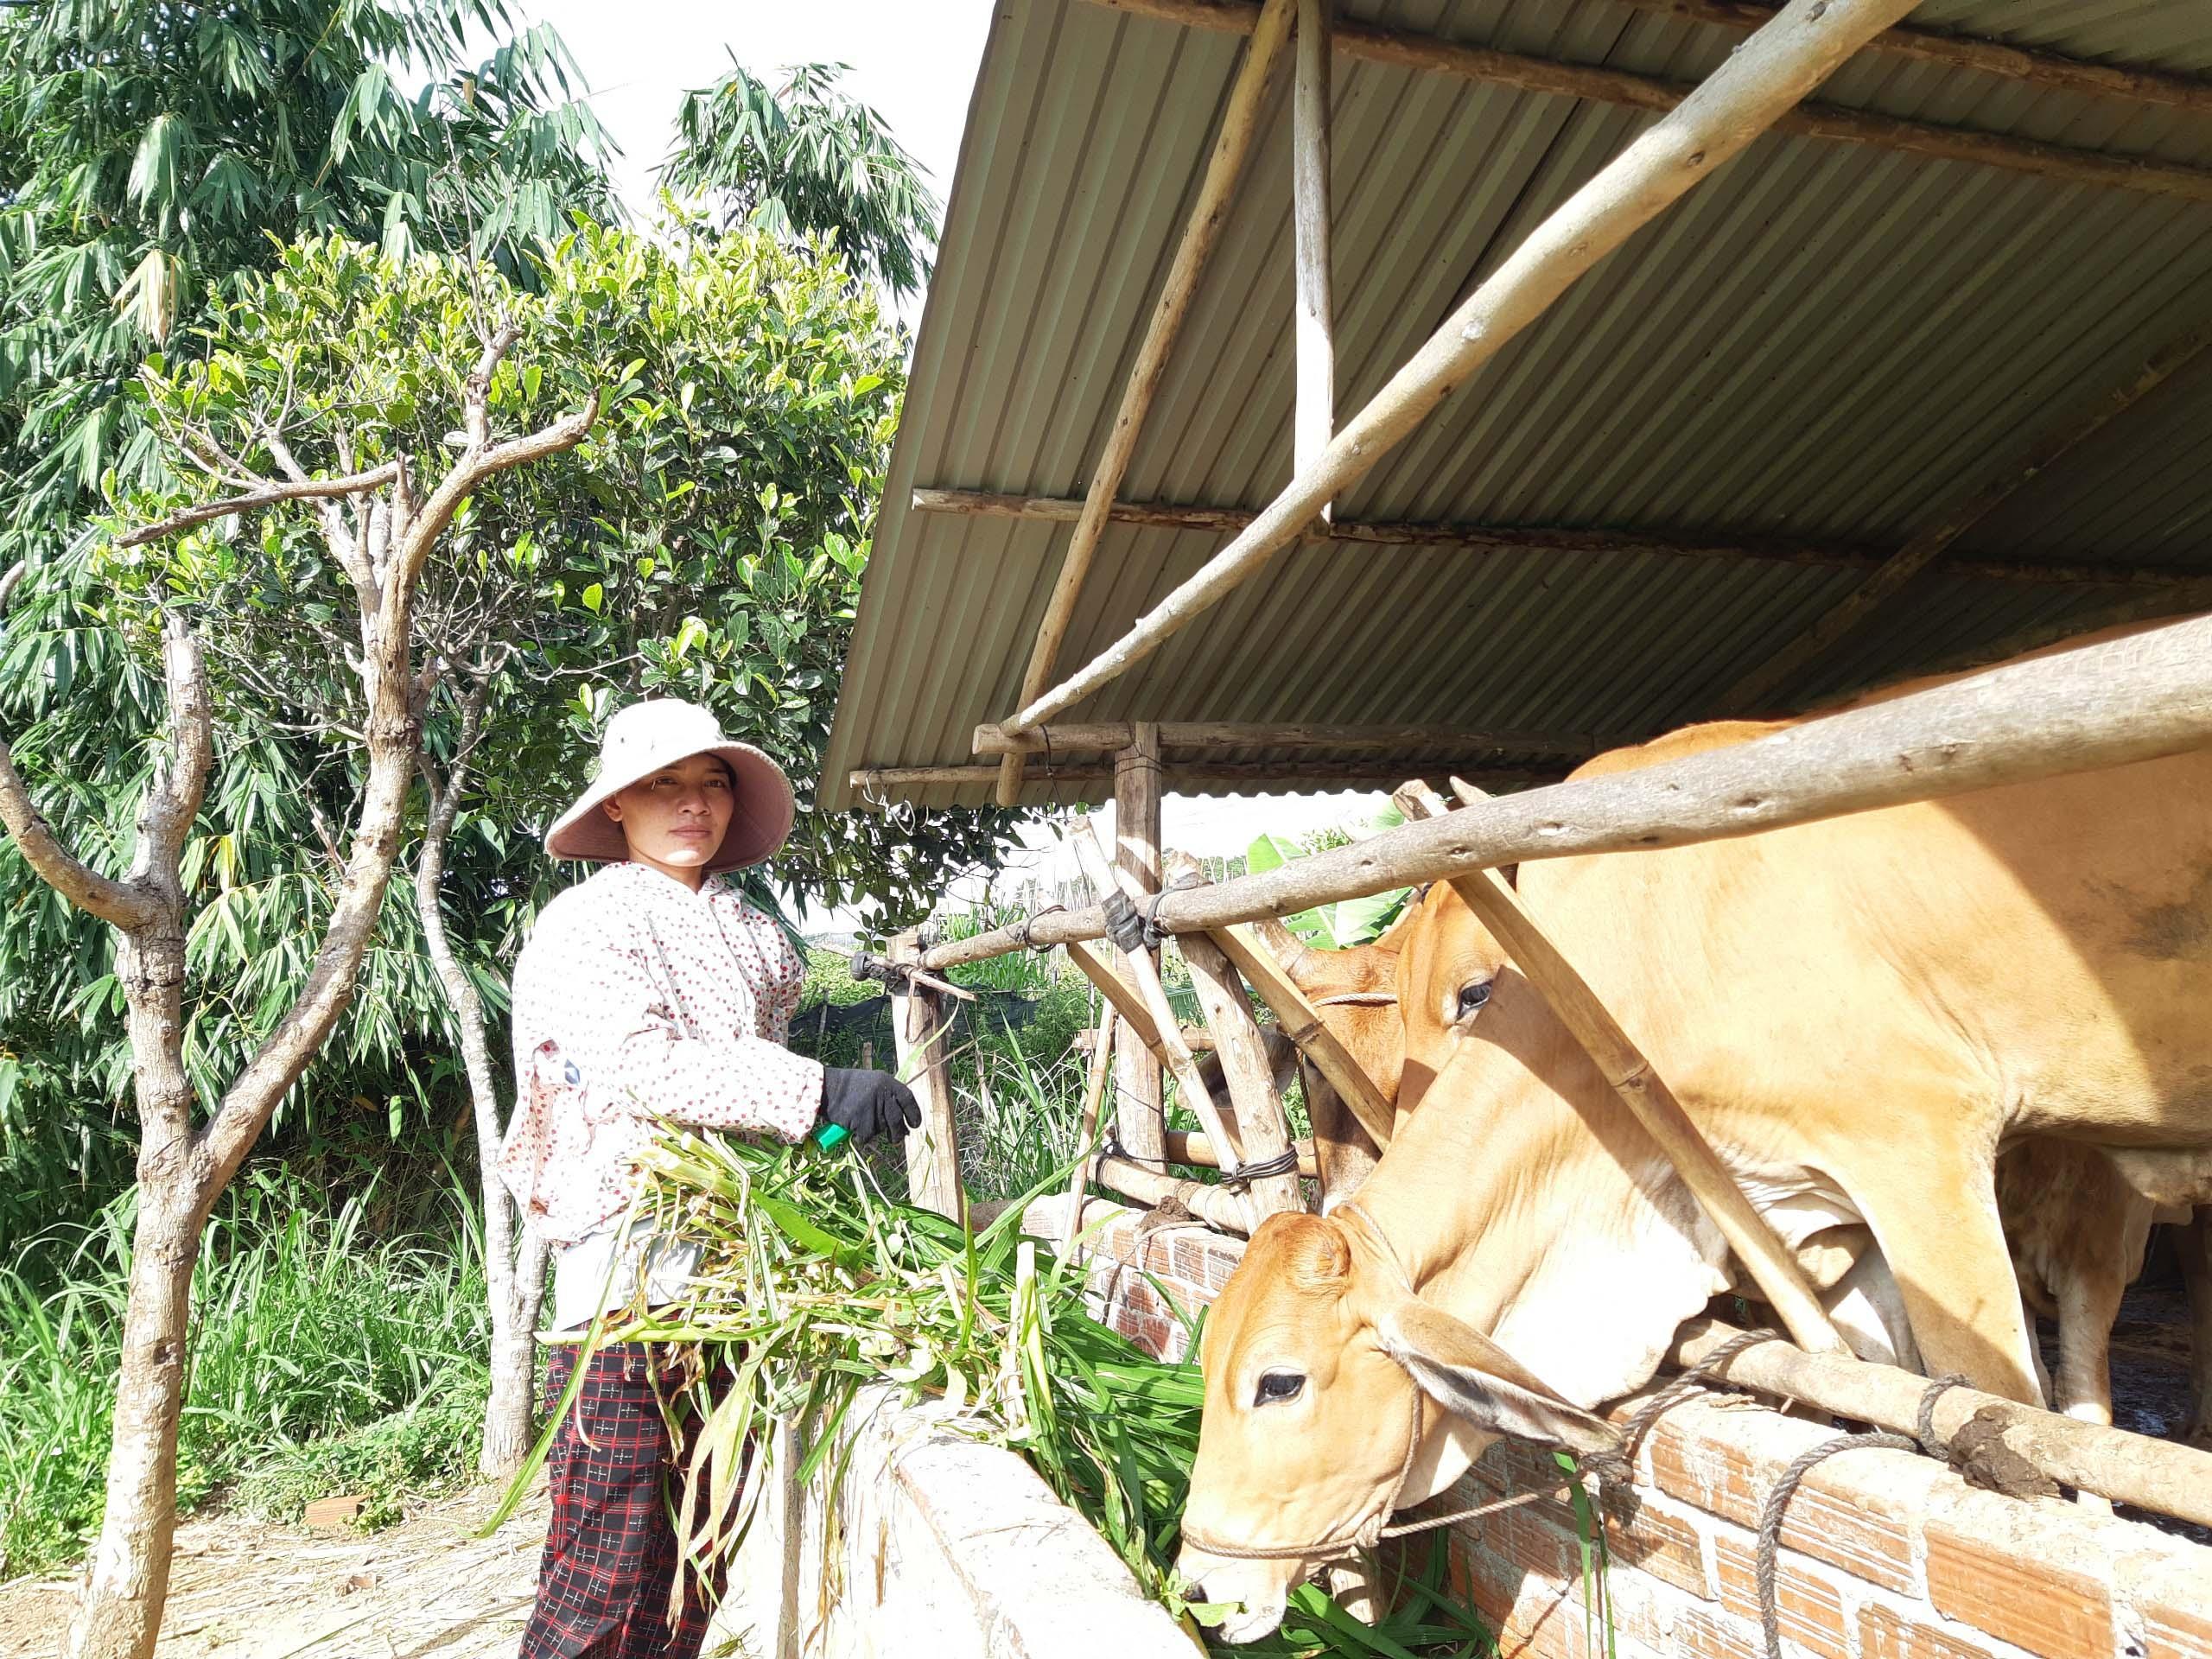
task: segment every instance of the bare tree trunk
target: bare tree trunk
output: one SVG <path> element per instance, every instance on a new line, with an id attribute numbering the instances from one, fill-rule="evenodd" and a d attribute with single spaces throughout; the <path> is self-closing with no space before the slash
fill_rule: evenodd
<path id="1" fill-rule="evenodd" d="M 502 1138 L 495 1077 L 481 996 L 454 953 L 440 906 L 447 851 L 468 779 L 469 757 L 480 734 L 481 715 L 490 688 L 488 678 L 476 678 L 462 698 L 460 740 L 442 779 L 426 760 L 421 767 L 431 798 L 416 874 L 417 907 L 429 957 L 456 1020 L 471 1099 L 479 1158 L 489 1310 L 491 1314 L 490 1382 L 478 1470 L 486 1477 L 507 1478 L 521 1466 L 534 1437 L 535 1329 L 545 1268 L 546 1246 L 518 1215 L 496 1168 Z"/>

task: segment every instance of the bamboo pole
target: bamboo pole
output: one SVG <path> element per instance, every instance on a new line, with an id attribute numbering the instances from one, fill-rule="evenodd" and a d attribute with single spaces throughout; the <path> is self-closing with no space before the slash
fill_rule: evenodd
<path id="1" fill-rule="evenodd" d="M 1078 1232 L 1083 1196 L 1091 1163 L 1090 1149 L 1096 1136 L 1106 1080 L 1109 1073 L 1116 1018 L 1111 1004 L 1103 1002 L 1090 1056 L 1077 1130 L 1077 1146 L 1080 1160 L 1071 1176 L 1067 1197 L 1068 1216 L 1057 1253 L 1062 1261 L 1071 1255 Z"/>
<path id="2" fill-rule="evenodd" d="M 2046 473 L 2058 460 L 2098 432 L 2202 353 L 2212 340 L 2212 326 L 2192 330 L 2157 350 L 2130 378 L 2039 438 L 1995 479 L 1940 513 L 1856 588 L 1795 637 L 1736 680 L 1719 697 L 1716 706 L 1726 713 L 1745 709 L 1773 692 L 1793 673 L 1812 663 L 1913 580 L 1966 532 Z"/>
<path id="3" fill-rule="evenodd" d="M 1516 893 L 1494 869 L 1452 880 L 1452 889 L 1486 928 L 1590 1057 L 1610 1088 L 1641 1124 L 1719 1230 L 1797 1343 L 1810 1351 L 1842 1354 L 1849 1351 L 1788 1249 L 1768 1226 L 1668 1085 L 1570 962 L 1522 906 Z M 1394 798 L 1408 820 L 1444 817 L 1446 805 L 1423 786 L 1413 785 Z"/>
<path id="4" fill-rule="evenodd" d="M 1875 33 L 1910 10 L 1912 0 L 1794 0 L 1667 116 L 1646 130 L 1547 219 L 1460 305 L 1423 346 L 1249 528 L 1080 671 L 1023 707 L 1009 724 L 1020 730 L 1043 724 L 1116 678 L 1257 571 L 1311 523 L 1322 504 L 1340 495 L 1602 257 L 1751 141 Z"/>
<path id="5" fill-rule="evenodd" d="M 1847 814 L 2168 756 L 2212 744 L 2212 617 L 2198 616 L 2019 660 L 1870 704 L 1791 724 L 1764 738 L 1622 772 L 1582 778 L 1395 830 L 1269 870 L 1162 899 L 1157 920 L 1170 933 L 1210 931 L 1409 885 L 1532 860 L 1681 845 L 1752 834 Z M 935 969 L 1029 948 L 1102 938 L 1103 917 L 1095 909 L 1037 917 L 1021 936 L 1006 928 L 935 947 L 924 960 Z"/>
<path id="6" fill-rule="evenodd" d="M 1187 757 L 1195 750 L 1303 749 L 1405 754 L 1431 751 L 1471 753 L 1496 750 L 1580 759 L 1637 740 L 1627 734 L 1608 736 L 1592 733 L 1554 734 L 1423 725 L 1359 726 L 1281 722 L 1160 722 L 1156 728 L 1160 751 Z M 1124 750 L 1135 743 L 1139 721 L 1059 723 L 1020 734 L 988 722 L 975 728 L 971 752 L 981 755 L 1091 753 Z"/>
<path id="7" fill-rule="evenodd" d="M 1193 1055 L 1180 1041 L 1179 1027 L 1151 952 L 1140 949 L 1133 953 L 1116 953 L 1118 963 L 1127 968 L 1150 1020 L 1156 1042 L 1154 1051 L 1179 1085 L 1185 1103 L 1198 1116 L 1225 1157 L 1224 1172 L 1232 1173 L 1241 1166 L 1234 1128 L 1223 1115 L 1199 1073 Z M 1095 893 L 1103 899 L 1118 878 L 1122 890 L 1132 900 L 1149 896 L 1126 871 L 1109 871 L 1089 816 L 1077 814 L 1068 839 Z M 1122 1134 L 1125 1148 L 1128 1143 L 1128 1125 Z M 1164 1155 L 1164 1140 L 1158 1143 L 1158 1155 Z"/>
<path id="8" fill-rule="evenodd" d="M 1451 550 L 1480 558 L 1514 557 L 1554 562 L 1560 554 L 1644 556 L 1708 563 L 1763 563 L 1872 571 L 1890 555 L 1887 550 L 1777 538 L 1752 538 L 1719 543 L 1662 531 L 1629 531 L 1428 522 L 1349 520 L 1338 518 L 1314 539 L 1322 543 Z M 2169 586 L 2202 573 L 2182 566 L 2072 561 L 1951 558 L 1946 569 L 1978 579 L 2031 585 Z M 1080 499 L 919 487 L 909 498 L 915 512 L 1046 523 L 1072 522 L 1082 512 Z M 1116 502 L 1109 518 L 1116 524 L 1232 536 L 1248 527 L 1258 514 L 1248 510 L 1161 503 Z"/>
<path id="9" fill-rule="evenodd" d="M 1254 141 L 1267 86 L 1290 32 L 1296 0 L 1267 0 L 1254 18 L 1250 41 L 1231 89 L 1203 181 L 1138 352 L 1037 633 L 1023 678 L 1022 700 L 1031 700 L 1049 685 L 1085 578 L 1103 536 L 1110 508 L 1230 207 Z M 1000 804 L 1011 806 L 1018 797 L 1024 763 L 1019 754 L 1009 754 L 1001 760 L 996 793 Z"/>
<path id="10" fill-rule="evenodd" d="M 2202 168 L 2017 137 L 1897 118 L 1838 105 L 1816 104 L 1785 112 L 1771 123 L 1778 131 L 2009 170 L 2075 184 L 2131 189 L 2187 200 L 2212 200 L 2212 175 Z M 1448 41 L 1430 34 L 1346 21 L 1339 22 L 1335 36 L 1338 51 L 1352 59 L 1420 71 L 1442 72 L 1482 84 L 1662 112 L 1676 106 L 1693 88 L 1684 83 L 1623 70 L 1571 63 Z M 1226 32 L 1241 32 L 1251 27 L 1255 10 L 1248 0 L 1093 0 L 1112 9 Z M 1769 10 L 1763 29 L 1785 14 Z"/>
<path id="11" fill-rule="evenodd" d="M 1122 1022 L 1122 1039 L 1133 1038 L 1148 1052 L 1162 1054 L 1160 1034 L 1149 1008 L 1134 984 L 1116 972 L 1109 957 L 1088 943 L 1072 940 L 1065 947 L 1071 961 L 1112 1007 Z M 1126 1039 L 1120 1046 L 1127 1048 Z"/>
<path id="12" fill-rule="evenodd" d="M 1214 929 L 1207 934 L 1273 1010 L 1281 1030 L 1332 1084 L 1379 1148 L 1389 1147 L 1396 1110 L 1256 936 L 1247 927 Z"/>
<path id="13" fill-rule="evenodd" d="M 1201 1131 L 1171 1129 L 1166 1132 L 1167 1161 L 1202 1168 L 1219 1168 L 1219 1155 L 1208 1135 Z M 1299 1160 L 1299 1174 L 1318 1179 L 1319 1173 L 1314 1143 L 1309 1139 L 1299 1139 L 1290 1144 Z"/>
<path id="14" fill-rule="evenodd" d="M 1296 391 L 1294 432 L 1294 472 L 1303 470 L 1319 457 L 1333 435 L 1335 372 L 1331 213 L 1332 0 L 1297 0 L 1293 123 L 1293 178 L 1294 213 Z M 1332 504 L 1323 503 L 1319 522 L 1325 526 L 1333 516 Z"/>
<path id="15" fill-rule="evenodd" d="M 1988 1412 L 2001 1426 L 2005 1444 L 2060 1484 L 2201 1525 L 2212 1525 L 2212 1452 L 2044 1411 L 1967 1387 L 1945 1389 L 1935 1401 L 1932 1421 L 1937 1440 L 1948 1440 L 1969 1420 Z M 1929 1389 L 1929 1379 L 1893 1367 L 1844 1356 L 1808 1354 L 1779 1340 L 1753 1344 L 1722 1363 L 1714 1373 L 1721 1378 L 1907 1435 L 1916 1434 L 1919 1402 Z M 1668 1358 L 1677 1366 L 1695 1365 L 1740 1332 L 1726 1324 L 1701 1318 L 1683 1326 Z"/>
<path id="16" fill-rule="evenodd" d="M 1215 1045 L 1239 1134 L 1237 1156 L 1244 1162 L 1262 1165 L 1290 1151 L 1292 1139 L 1283 1103 L 1275 1090 L 1272 1067 L 1252 1006 L 1226 955 L 1206 935 L 1185 935 L 1179 941 Z M 1294 1170 L 1253 1179 L 1249 1189 L 1256 1217 L 1303 1209 L 1298 1173 Z M 1205 885 L 1204 871 L 1194 858 L 1180 853 L 1168 855 L 1161 873 L 1170 886 Z"/>

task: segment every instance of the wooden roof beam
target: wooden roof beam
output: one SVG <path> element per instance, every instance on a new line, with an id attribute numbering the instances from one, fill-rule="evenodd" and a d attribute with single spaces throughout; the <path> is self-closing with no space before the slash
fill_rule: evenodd
<path id="1" fill-rule="evenodd" d="M 1629 554 L 1707 561 L 1774 563 L 1873 571 L 1889 555 L 1869 548 L 1777 539 L 1719 542 L 1669 532 L 1338 519 L 1313 538 L 1321 542 L 1460 550 L 1476 556 L 1573 553 L 1593 555 Z M 2027 560 L 1948 559 L 1943 567 L 1949 573 L 1988 580 L 2030 584 L 2160 588 L 2198 579 L 2205 571 L 2177 566 Z M 1077 519 L 1084 504 L 1079 499 L 930 487 L 912 492 L 911 507 L 923 512 L 1060 524 Z M 1110 523 L 1230 536 L 1243 531 L 1257 515 L 1250 511 L 1208 505 L 1116 501 L 1109 513 Z"/>
<path id="2" fill-rule="evenodd" d="M 1077 673 L 1025 705 L 1008 724 L 1021 731 L 1044 724 L 1125 673 L 1262 569 L 1313 523 L 1322 505 L 1341 495 L 1604 257 L 1738 153 L 1850 56 L 1865 40 L 1910 10 L 1913 0 L 1794 0 L 1773 22 L 1753 35 L 1682 103 L 1638 136 L 1537 226 L 1452 313 L 1332 441 L 1248 527 Z"/>
<path id="3" fill-rule="evenodd" d="M 2152 355 L 2130 379 L 2042 436 L 1997 477 L 1971 495 L 1955 502 L 1872 572 L 1864 582 L 1796 637 L 1730 685 L 1714 704 L 1723 713 L 1738 712 L 1767 698 L 1793 674 L 1815 661 L 1933 563 L 1959 537 L 2040 477 L 2062 457 L 2107 425 L 2212 345 L 2212 324 L 2171 340 Z"/>
<path id="4" fill-rule="evenodd" d="M 2072 183 L 2133 190 L 2189 200 L 2212 201 L 2212 170 L 1899 118 L 1838 105 L 1810 103 L 1784 111 L 1767 124 L 1777 131 L 2012 170 Z M 1448 73 L 1478 82 L 1657 112 L 1673 110 L 1694 88 L 1692 84 L 1599 66 L 1579 65 L 1452 41 L 1429 35 L 1339 19 L 1333 35 L 1337 52 L 1351 59 Z M 1254 28 L 1258 8 L 1251 0 L 1090 0 L 1109 9 L 1217 31 L 1243 32 Z"/>
<path id="5" fill-rule="evenodd" d="M 1487 787 L 1507 788 L 1558 781 L 1565 775 L 1566 766 L 1488 767 L 1462 760 L 1378 757 L 1371 759 L 1297 760 L 1269 763 L 1165 762 L 1162 777 L 1170 785 L 1226 787 L 1242 793 L 1371 786 L 1416 776 L 1442 779 L 1456 774 L 1478 779 Z M 892 790 L 995 785 L 1001 773 L 997 763 L 862 767 L 849 772 L 848 785 L 866 801 Z M 1063 785 L 1112 788 L 1113 766 L 1088 763 L 1052 767 L 1049 780 Z"/>
<path id="6" fill-rule="evenodd" d="M 1325 750 L 1341 757 L 1347 752 L 1402 756 L 1440 753 L 1468 755 L 1493 751 L 1580 759 L 1638 740 L 1625 735 L 1606 736 L 1593 733 L 1550 734 L 1408 725 L 1367 727 L 1291 723 L 1204 721 L 1158 723 L 1159 743 L 1171 771 L 1212 753 L 1255 749 Z M 1053 724 L 1026 733 L 1014 733 L 997 724 L 979 725 L 973 734 L 973 753 L 1066 756 L 1119 752 L 1135 742 L 1135 721 Z"/>
<path id="7" fill-rule="evenodd" d="M 1293 110 L 1293 179 L 1295 281 L 1295 405 L 1294 423 L 1294 473 L 1313 463 L 1333 435 L 1335 377 L 1331 200 L 1332 30 L 1334 0 L 1297 0 Z M 1325 526 L 1333 516 L 1332 505 L 1324 503 L 1319 520 Z"/>
<path id="8" fill-rule="evenodd" d="M 1038 631 L 1022 681 L 1021 698 L 1025 703 L 1041 695 L 1052 681 L 1058 654 L 1111 507 L 1178 335 L 1223 225 L 1253 143 L 1268 83 L 1289 36 L 1297 0 L 1269 0 L 1255 8 L 1248 26 L 1252 38 L 1236 75 L 1199 191 L 1152 315 Z M 996 796 L 1002 805 L 1012 805 L 1020 790 L 1022 756 L 1010 753 L 1001 761 Z"/>

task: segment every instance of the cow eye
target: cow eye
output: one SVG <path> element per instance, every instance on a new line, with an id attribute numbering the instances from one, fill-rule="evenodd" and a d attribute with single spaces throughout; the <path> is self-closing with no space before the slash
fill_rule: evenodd
<path id="1" fill-rule="evenodd" d="M 1455 1019 L 1465 1019 L 1479 1011 L 1490 999 L 1491 992 L 1491 982 L 1484 980 L 1468 982 L 1461 987 L 1458 995 Z"/>
<path id="2" fill-rule="evenodd" d="M 1259 1379 L 1254 1402 L 1255 1406 L 1285 1402 L 1296 1398 L 1304 1388 L 1305 1378 L 1302 1375 L 1291 1373 L 1267 1373 Z"/>

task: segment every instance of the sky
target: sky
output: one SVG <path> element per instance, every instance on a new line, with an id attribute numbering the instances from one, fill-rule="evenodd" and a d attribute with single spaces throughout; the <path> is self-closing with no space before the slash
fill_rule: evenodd
<path id="1" fill-rule="evenodd" d="M 732 54 L 756 76 L 809 60 L 849 64 L 843 86 L 878 110 L 899 141 L 921 162 L 941 203 L 950 188 L 967 111 L 993 9 L 991 0 L 519 0 L 518 13 L 556 27 L 586 73 L 594 111 L 623 152 L 615 169 L 618 190 L 635 216 L 648 218 L 656 196 L 652 168 L 665 156 L 683 92 L 709 83 L 727 68 Z M 1262 830 L 1294 837 L 1318 829 L 1362 824 L 1388 797 L 1371 792 L 1268 798 L 1166 797 L 1161 811 L 1166 844 L 1203 856 L 1239 855 Z M 1002 893 L 1058 866 L 1051 826 L 1025 826 L 1024 847 L 998 885 Z M 800 924 L 810 933 L 849 931 L 858 918 L 849 912 L 809 912 Z M 911 324 L 919 321 L 918 296 L 899 308 Z M 979 894 L 965 888 L 948 897 L 970 901 Z"/>

